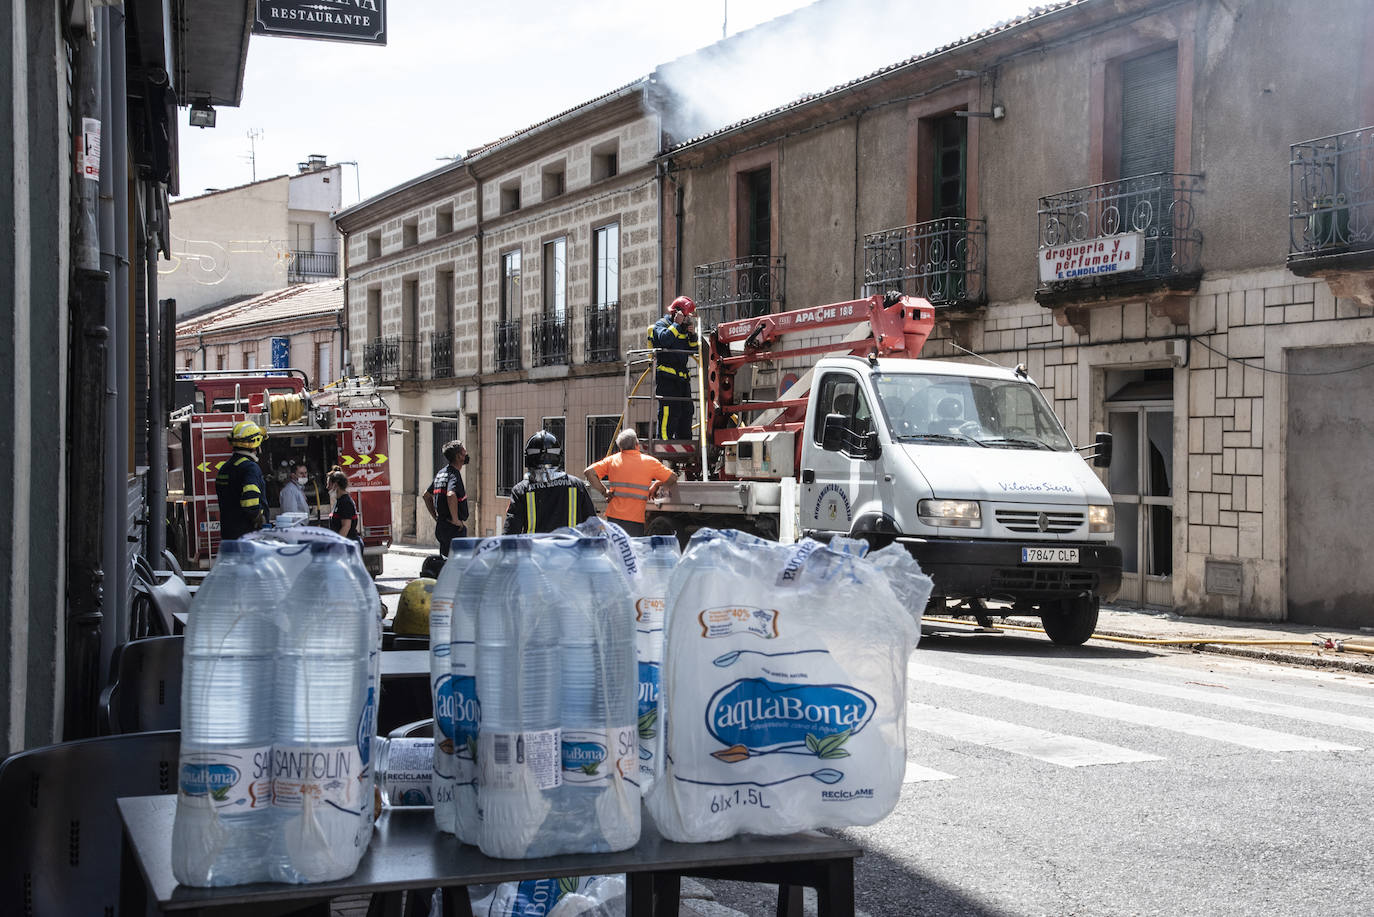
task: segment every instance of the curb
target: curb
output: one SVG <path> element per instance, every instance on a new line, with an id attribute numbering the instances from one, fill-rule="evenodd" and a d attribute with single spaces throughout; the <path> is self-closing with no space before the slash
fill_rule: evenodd
<path id="1" fill-rule="evenodd" d="M 1324 654 L 1320 652 L 1299 653 L 1288 650 L 1267 648 L 1261 645 L 1249 646 L 1209 643 L 1202 637 L 1194 644 L 1158 648 L 1172 648 L 1180 650 L 1230 656 L 1311 668 L 1343 670 L 1364 674 L 1374 674 L 1374 662 L 1358 658 Z M 1095 635 L 1141 639 L 1152 639 L 1142 633 L 1110 628 L 1096 630 Z M 1008 623 L 1024 626 L 1040 627 L 1039 618 L 1008 617 L 1003 619 Z"/>

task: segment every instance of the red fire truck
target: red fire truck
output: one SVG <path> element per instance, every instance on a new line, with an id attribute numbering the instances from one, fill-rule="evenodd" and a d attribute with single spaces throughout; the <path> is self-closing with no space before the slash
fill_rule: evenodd
<path id="1" fill-rule="evenodd" d="M 335 464 L 343 468 L 350 479 L 350 493 L 358 507 L 365 563 L 374 576 L 381 574 L 384 556 L 392 541 L 390 478 L 387 452 L 389 412 L 381 397 L 368 386 L 346 384 L 312 392 L 305 372 L 293 368 L 255 373 L 251 371 L 179 372 L 168 438 L 167 543 L 184 567 L 208 569 L 218 552 L 220 522 L 214 482 L 219 469 L 232 453 L 227 436 L 237 421 L 252 420 L 266 433 L 258 455 L 266 483 L 269 521 L 281 514 L 280 493 L 296 462 L 304 462 L 310 477 L 305 489 L 311 524 L 326 524 L 331 510 L 325 478 Z"/>

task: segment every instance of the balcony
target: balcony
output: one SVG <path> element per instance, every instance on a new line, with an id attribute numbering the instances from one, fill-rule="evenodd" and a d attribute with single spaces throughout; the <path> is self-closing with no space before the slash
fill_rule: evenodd
<path id="1" fill-rule="evenodd" d="M 531 328 L 531 342 L 532 362 L 534 366 L 564 365 L 568 364 L 568 325 L 566 317 L 546 317 L 536 319 Z"/>
<path id="2" fill-rule="evenodd" d="M 421 378 L 418 359 L 418 344 L 416 340 L 399 336 L 388 336 L 375 339 L 364 346 L 364 372 L 380 382 L 415 380 Z"/>
<path id="3" fill-rule="evenodd" d="M 619 338 L 619 306 L 618 301 L 591 307 L 586 316 L 586 361 L 590 363 L 614 362 L 620 359 Z"/>
<path id="4" fill-rule="evenodd" d="M 1287 259 L 1290 270 L 1304 276 L 1325 275 L 1330 282 L 1339 278 L 1359 281 L 1359 275 L 1342 275 L 1342 271 L 1374 268 L 1374 127 L 1367 127 L 1324 138 L 1291 145 L 1290 168 L 1291 199 L 1289 221 L 1290 246 Z M 1341 289 L 1341 284 L 1332 284 L 1337 295 L 1365 299 L 1356 290 Z M 1369 279 L 1357 285 L 1369 287 Z"/>
<path id="5" fill-rule="evenodd" d="M 704 332 L 720 322 L 781 311 L 784 303 L 785 257 L 750 256 L 742 258 L 699 265 L 694 268 L 694 287 L 699 326 Z"/>
<path id="6" fill-rule="evenodd" d="M 986 225 L 984 221 L 959 218 L 943 218 L 865 235 L 864 244 L 865 266 L 864 297 L 896 289 L 904 294 L 924 298 L 937 307 L 984 303 L 986 299 Z"/>
<path id="7" fill-rule="evenodd" d="M 338 277 L 338 255 L 334 252 L 298 251 L 292 250 L 289 255 L 287 275 L 288 283 L 308 283 Z"/>
<path id="8" fill-rule="evenodd" d="M 498 322 L 496 328 L 496 347 L 495 368 L 497 372 L 519 370 L 521 365 L 520 319 L 513 319 L 506 321 Z"/>
<path id="9" fill-rule="evenodd" d="M 452 378 L 454 373 L 453 345 L 454 341 L 452 332 L 436 332 L 431 334 L 430 362 L 431 378 L 436 379 L 443 379 Z"/>
<path id="10" fill-rule="evenodd" d="M 1161 172 L 1093 185 L 1041 198 L 1038 205 L 1039 283 L 1035 298 L 1043 305 L 1073 307 L 1130 296 L 1174 301 L 1165 309 L 1177 323 L 1186 323 L 1186 312 L 1180 313 L 1179 293 L 1196 290 L 1201 277 L 1201 233 L 1195 223 L 1194 197 L 1202 192 L 1201 175 Z"/>

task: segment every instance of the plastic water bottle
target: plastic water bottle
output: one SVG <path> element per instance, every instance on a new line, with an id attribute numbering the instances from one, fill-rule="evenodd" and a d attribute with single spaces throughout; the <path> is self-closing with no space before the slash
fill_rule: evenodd
<path id="1" fill-rule="evenodd" d="M 457 771 L 454 714 L 460 699 L 455 696 L 451 656 L 451 623 L 455 592 L 478 542 L 474 539 L 454 539 L 447 559 L 440 572 L 431 594 L 429 624 L 429 642 L 432 707 L 435 721 L 433 749 L 433 780 L 432 795 L 436 826 L 440 831 L 455 833 L 454 793 Z"/>
<path id="2" fill-rule="evenodd" d="M 635 590 L 635 620 L 638 691 L 637 722 L 640 742 L 639 757 L 639 778 L 641 790 L 646 792 L 661 769 L 664 725 L 661 715 L 659 701 L 664 640 L 666 594 L 669 580 L 678 562 L 681 550 L 676 538 L 668 534 L 635 538 L 635 549 L 639 557 L 639 573 Z"/>
<path id="3" fill-rule="evenodd" d="M 278 660 L 274 703 L 273 804 L 277 825 L 272 852 L 271 876 L 279 882 L 317 882 L 345 877 L 353 872 L 369 841 L 373 803 L 373 782 L 370 767 L 376 697 L 370 664 L 376 641 L 376 616 L 373 603 L 351 567 L 357 558 L 355 545 L 323 542 L 310 544 L 310 561 L 287 594 L 283 607 L 288 621 Z"/>
<path id="4" fill-rule="evenodd" d="M 178 883 L 190 886 L 234 885 L 264 880 L 268 875 L 262 855 L 272 835 L 271 784 L 272 717 L 271 696 L 278 635 L 277 605 L 287 586 L 284 572 L 268 552 L 256 550 L 252 543 L 234 540 L 222 543 L 220 556 L 195 597 L 186 631 L 184 646 L 182 728 L 177 807 L 172 840 L 172 869 Z"/>
<path id="5" fill-rule="evenodd" d="M 558 606 L 561 629 L 561 762 L 563 783 L 555 817 L 549 825 L 549 853 L 620 851 L 636 844 L 640 831 L 640 794 L 638 784 L 638 734 L 636 711 L 635 623 L 627 579 L 610 564 L 603 538 L 582 538 L 558 549 L 572 557 Z"/>
<path id="6" fill-rule="evenodd" d="M 377 737 L 373 742 L 376 782 L 383 804 L 388 807 L 429 806 L 434 804 L 432 789 L 435 738 L 429 737 L 401 737 L 397 738 Z"/>
<path id="7" fill-rule="evenodd" d="M 484 557 L 499 544 L 495 540 L 455 539 L 451 554 L 461 549 L 473 551 L 472 560 L 463 568 L 454 592 L 449 640 L 453 703 L 452 728 L 453 797 L 451 803 L 453 830 L 460 842 L 476 845 L 479 840 L 478 795 L 478 742 L 480 711 L 477 677 L 477 627 L 478 613 L 491 567 Z"/>
<path id="8" fill-rule="evenodd" d="M 502 538 L 482 592 L 477 618 L 477 683 L 482 714 L 478 740 L 479 784 L 479 848 L 490 857 L 521 858 L 544 855 L 550 835 L 544 828 L 560 783 L 560 750 L 558 660 L 559 621 L 552 609 L 553 590 L 535 557 L 533 539 L 518 536 Z"/>

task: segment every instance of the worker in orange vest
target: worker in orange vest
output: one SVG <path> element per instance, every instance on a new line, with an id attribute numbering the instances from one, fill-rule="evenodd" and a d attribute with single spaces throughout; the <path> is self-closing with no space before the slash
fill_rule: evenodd
<path id="1" fill-rule="evenodd" d="M 657 459 L 639 451 L 639 439 L 633 429 L 625 429 L 617 436 L 615 442 L 620 451 L 587 467 L 585 474 L 589 486 L 599 491 L 608 498 L 606 518 L 621 527 L 631 536 L 644 535 L 647 501 L 654 499 L 660 489 L 676 482 L 678 475 Z"/>

